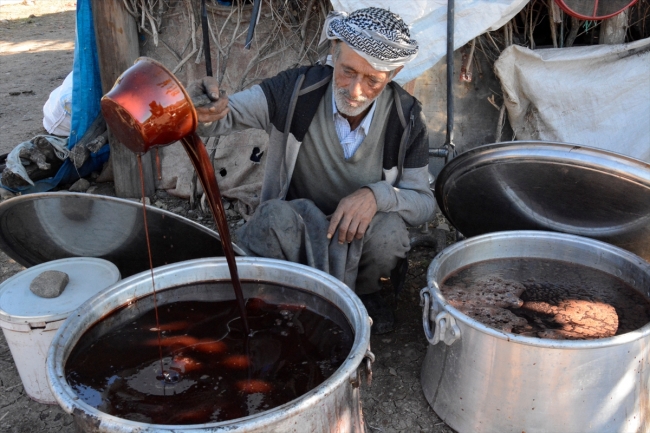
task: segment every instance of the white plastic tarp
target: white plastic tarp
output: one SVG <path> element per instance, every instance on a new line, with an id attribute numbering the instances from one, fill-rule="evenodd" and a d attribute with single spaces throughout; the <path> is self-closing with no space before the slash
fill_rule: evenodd
<path id="1" fill-rule="evenodd" d="M 416 78 L 446 55 L 447 43 L 447 0 L 411 0 L 405 1 L 383 0 L 330 0 L 334 10 L 349 12 L 368 7 L 380 7 L 396 13 L 411 27 L 411 37 L 417 41 L 420 49 L 417 57 L 404 67 L 394 80 L 400 84 L 404 84 Z M 463 0 L 454 2 L 455 11 L 454 26 L 454 49 L 460 48 L 468 42 L 487 31 L 496 30 L 503 26 L 527 4 L 529 0 Z"/>
<path id="2" fill-rule="evenodd" d="M 73 76 L 73 72 L 70 72 L 67 76 L 62 84 L 51 92 L 49 97 L 44 105 L 43 110 L 44 115 L 43 122 L 43 127 L 51 134 L 66 137 L 70 135 L 72 106 Z"/>
<path id="3" fill-rule="evenodd" d="M 532 50 L 518 46 L 512 46 L 505 50 L 495 64 L 495 71 L 502 84 L 509 119 L 518 140 L 540 140 L 573 143 L 608 150 L 650 162 L 650 38 L 627 44 Z"/>

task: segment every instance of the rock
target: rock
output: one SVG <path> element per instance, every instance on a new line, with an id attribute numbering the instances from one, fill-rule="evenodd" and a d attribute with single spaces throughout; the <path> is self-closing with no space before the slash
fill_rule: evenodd
<path id="1" fill-rule="evenodd" d="M 86 192 L 90 187 L 90 182 L 83 178 L 81 178 L 75 182 L 69 189 L 70 192 Z"/>
<path id="2" fill-rule="evenodd" d="M 112 182 L 114 179 L 114 174 L 112 162 L 111 164 L 109 159 L 104 165 L 99 175 L 96 180 L 97 183 Z"/>
<path id="3" fill-rule="evenodd" d="M 53 270 L 49 270 L 41 273 L 30 283 L 30 290 L 39 297 L 46 298 L 53 298 L 57 297 L 62 293 L 69 281 L 69 276 L 64 272 Z"/>
<path id="4" fill-rule="evenodd" d="M 90 158 L 90 153 L 88 149 L 84 146 L 80 145 L 75 145 L 71 150 L 69 155 L 69 159 L 73 162 L 73 164 L 77 169 L 82 167 L 85 162 Z"/>
<path id="5" fill-rule="evenodd" d="M 92 184 L 86 192 L 87 194 L 102 195 L 116 197 L 116 191 L 115 193 L 114 183 L 102 183 Z M 138 199 L 131 199 L 135 201 L 141 201 Z"/>
<path id="6" fill-rule="evenodd" d="M 3 188 L 0 188 L 0 199 L 3 201 L 7 199 L 12 198 L 16 196 L 17 195 Z"/>
<path id="7" fill-rule="evenodd" d="M 437 226 L 438 229 L 446 231 L 450 231 L 448 224 L 444 223 L 442 223 Z"/>

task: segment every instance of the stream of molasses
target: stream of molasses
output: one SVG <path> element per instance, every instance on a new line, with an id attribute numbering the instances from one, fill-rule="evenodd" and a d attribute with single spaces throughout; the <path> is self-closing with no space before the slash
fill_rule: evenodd
<path id="1" fill-rule="evenodd" d="M 250 330 L 246 314 L 245 302 L 237 269 L 234 252 L 232 245 L 225 211 L 223 207 L 221 194 L 217 182 L 213 167 L 206 149 L 203 143 L 195 132 L 184 137 L 181 141 L 184 148 L 196 170 L 206 195 L 217 226 L 225 256 L 228 264 L 232 282 L 242 319 L 245 333 L 248 335 Z"/>
<path id="2" fill-rule="evenodd" d="M 203 143 L 196 133 L 192 133 L 183 138 L 181 142 L 197 173 L 204 190 L 219 232 L 222 246 L 228 265 L 232 283 L 241 316 L 245 337 L 251 333 L 246 312 L 245 302 L 238 273 L 225 212 L 223 207 L 221 195 L 211 161 Z M 141 155 L 137 154 L 137 158 L 140 176 L 144 226 L 153 290 L 153 297 L 158 343 L 160 363 L 160 374 L 156 377 L 161 380 L 171 380 L 170 372 L 164 368 L 160 324 L 156 299 L 156 294 L 152 254 L 146 212 L 144 179 Z"/>
<path id="3" fill-rule="evenodd" d="M 116 137 L 138 156 L 145 232 L 153 293 L 113 309 L 83 333 L 68 356 L 65 367 L 66 379 L 81 400 L 105 413 L 127 420 L 158 424 L 202 424 L 244 417 L 282 405 L 312 390 L 334 373 L 348 357 L 354 340 L 354 333 L 344 313 L 335 305 L 319 295 L 299 287 L 287 287 L 263 281 L 240 281 L 226 217 L 212 162 L 203 143 L 196 133 L 196 114 L 180 84 L 159 62 L 143 58 L 125 72 L 101 101 L 103 116 Z M 156 290 L 155 272 L 147 220 L 141 155 L 148 150 L 180 140 L 198 175 L 215 221 L 230 274 L 230 281 L 219 275 L 220 281 L 206 281 L 170 287 L 168 281 Z"/>

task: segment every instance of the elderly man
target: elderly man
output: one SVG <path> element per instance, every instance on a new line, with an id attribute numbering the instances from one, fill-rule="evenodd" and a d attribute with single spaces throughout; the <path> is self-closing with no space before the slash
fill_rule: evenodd
<path id="1" fill-rule="evenodd" d="M 251 255 L 284 259 L 309 265 L 330 273 L 356 291 L 373 319 L 373 332 L 377 334 L 392 331 L 395 314 L 380 295 L 380 279 L 389 275 L 405 257 L 410 247 L 407 225 L 416 226 L 430 220 L 435 209 L 435 201 L 429 188 L 427 131 L 420 103 L 392 80 L 406 62 L 417 56 L 417 42 L 410 39 L 409 29 L 398 15 L 384 9 L 368 8 L 349 13 L 331 12 L 324 25 L 322 43 L 330 45 L 326 64 L 287 70 L 229 98 L 221 96 L 215 80 L 207 78 L 190 86 L 190 94 L 206 93 L 213 102 L 197 108 L 200 135 L 221 135 L 248 128 L 264 129 L 270 134 L 260 205 L 252 217 L 238 232 L 239 245 Z"/>

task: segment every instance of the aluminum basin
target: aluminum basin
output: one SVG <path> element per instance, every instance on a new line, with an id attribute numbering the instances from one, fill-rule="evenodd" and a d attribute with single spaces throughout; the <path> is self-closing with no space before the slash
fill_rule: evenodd
<path id="1" fill-rule="evenodd" d="M 452 245 L 436 256 L 429 267 L 427 277 L 428 287 L 422 290 L 424 331 L 430 344 L 422 367 L 421 382 L 425 396 L 435 412 L 450 426 L 460 433 L 490 432 L 497 433 L 576 433 L 650 433 L 650 323 L 632 332 L 598 340 L 564 341 L 519 336 L 490 328 L 462 313 L 447 303 L 441 294 L 439 286 L 449 275 L 460 269 L 485 260 L 509 258 L 534 258 L 559 260 L 595 268 L 618 277 L 649 298 L 650 294 L 650 263 L 627 251 L 609 244 L 579 236 L 539 231 L 510 231 L 477 236 Z"/>
<path id="2" fill-rule="evenodd" d="M 347 286 L 327 274 L 309 267 L 284 261 L 264 258 L 240 257 L 237 262 L 240 279 L 273 283 L 302 290 L 326 299 L 338 307 L 347 319 L 354 333 L 354 342 L 349 356 L 336 372 L 317 387 L 296 399 L 270 410 L 246 417 L 228 421 L 184 426 L 150 424 L 126 420 L 103 413 L 82 401 L 65 380 L 65 365 L 68 357 L 80 337 L 94 324 L 116 309 L 151 293 L 151 274 L 144 272 L 125 279 L 107 289 L 88 301 L 71 314 L 56 335 L 48 352 L 47 371 L 49 384 L 57 401 L 64 410 L 73 416 L 78 429 L 88 432 L 212 432 L 246 433 L 277 432 L 361 432 L 365 430 L 360 407 L 359 375 L 360 365 L 366 366 L 373 357 L 369 350 L 370 320 L 361 301 Z M 154 274 L 158 294 L 162 299 L 173 297 L 171 288 L 197 283 L 230 280 L 227 262 L 222 258 L 192 260 L 156 268 Z M 222 290 L 216 294 L 196 293 L 197 299 L 208 296 L 212 299 L 235 299 L 232 290 Z"/>

